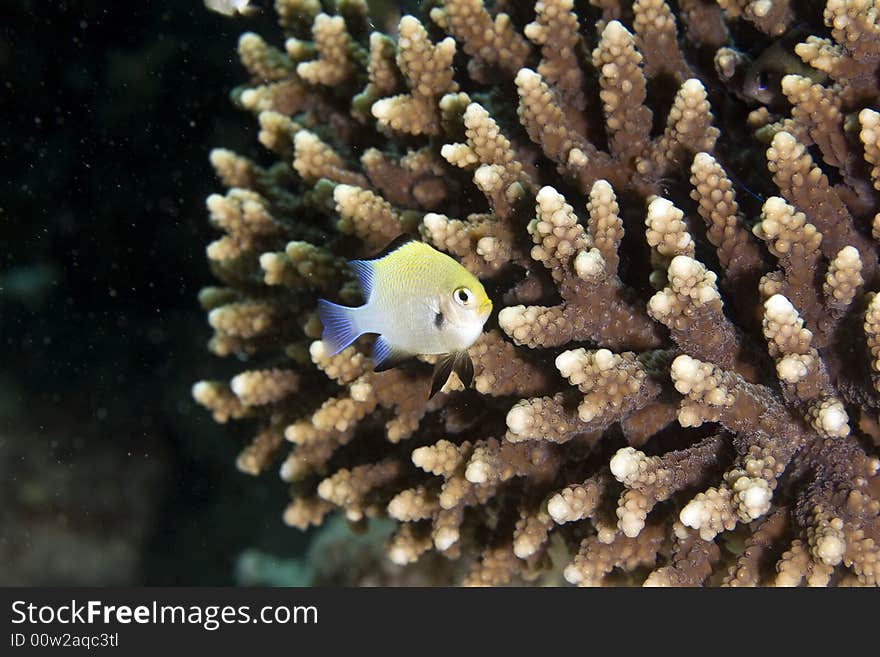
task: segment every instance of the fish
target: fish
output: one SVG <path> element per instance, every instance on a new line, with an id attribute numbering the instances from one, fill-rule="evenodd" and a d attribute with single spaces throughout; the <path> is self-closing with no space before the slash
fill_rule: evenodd
<path id="1" fill-rule="evenodd" d="M 815 83 L 824 83 L 827 79 L 827 74 L 806 64 L 794 51 L 794 45 L 813 32 L 806 25 L 800 24 L 787 31 L 783 38 L 776 40 L 749 63 L 743 77 L 742 92 L 747 97 L 769 106 L 787 105 L 781 86 L 781 81 L 784 76 L 794 74 L 809 78 Z"/>
<path id="2" fill-rule="evenodd" d="M 466 350 L 477 340 L 492 311 L 492 302 L 478 279 L 453 258 L 407 235 L 399 237 L 373 258 L 349 261 L 349 266 L 358 279 L 366 302 L 360 307 L 343 306 L 324 299 L 318 299 L 318 315 L 323 327 L 322 340 L 334 356 L 365 334 L 377 334 L 373 350 L 374 371 L 380 372 L 420 355 L 442 355 L 435 367 L 430 397 L 440 390 L 454 370 L 467 388 L 472 383 L 474 366 Z"/>
<path id="3" fill-rule="evenodd" d="M 204 5 L 208 9 L 227 16 L 232 16 L 238 13 L 248 16 L 259 12 L 259 9 L 250 5 L 250 0 L 204 0 Z"/>

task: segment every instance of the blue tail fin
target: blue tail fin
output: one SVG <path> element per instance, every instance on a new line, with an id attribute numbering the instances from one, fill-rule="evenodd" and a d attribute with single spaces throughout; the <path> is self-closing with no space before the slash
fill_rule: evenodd
<path id="1" fill-rule="evenodd" d="M 323 327 L 322 339 L 331 350 L 331 355 L 337 354 L 348 346 L 363 333 L 356 325 L 354 316 L 357 309 L 339 305 L 319 298 L 317 312 Z"/>

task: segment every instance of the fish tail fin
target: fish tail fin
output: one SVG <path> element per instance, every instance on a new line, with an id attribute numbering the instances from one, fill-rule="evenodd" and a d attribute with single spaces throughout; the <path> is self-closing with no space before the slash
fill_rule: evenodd
<path id="1" fill-rule="evenodd" d="M 336 304 L 319 298 L 317 312 L 323 328 L 322 340 L 331 350 L 331 356 L 337 354 L 347 347 L 365 332 L 359 328 L 356 318 L 357 309 Z"/>

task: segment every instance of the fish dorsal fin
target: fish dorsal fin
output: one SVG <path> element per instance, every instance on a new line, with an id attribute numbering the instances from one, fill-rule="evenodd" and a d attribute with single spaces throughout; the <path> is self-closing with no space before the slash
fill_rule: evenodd
<path id="1" fill-rule="evenodd" d="M 378 253 L 365 260 L 367 262 L 375 261 L 383 258 L 408 243 L 414 241 L 414 236 L 404 233 L 393 239 L 387 246 Z"/>
<path id="2" fill-rule="evenodd" d="M 374 284 L 375 270 L 375 263 L 406 244 L 414 240 L 413 236 L 406 234 L 401 234 L 389 244 L 379 253 L 367 259 L 362 259 L 349 261 L 349 265 L 357 277 L 364 297 L 365 301 L 369 301 Z"/>
<path id="3" fill-rule="evenodd" d="M 364 301 L 369 301 L 372 292 L 374 280 L 374 270 L 372 262 L 365 260 L 353 260 L 348 263 L 357 277 L 364 297 Z"/>
<path id="4" fill-rule="evenodd" d="M 412 359 L 411 355 L 400 352 L 392 347 L 383 336 L 378 336 L 374 344 L 373 350 L 374 372 L 381 372 L 392 368 L 407 360 Z"/>

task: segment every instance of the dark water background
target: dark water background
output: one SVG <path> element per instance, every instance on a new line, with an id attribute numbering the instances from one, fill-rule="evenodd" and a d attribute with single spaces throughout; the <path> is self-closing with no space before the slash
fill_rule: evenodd
<path id="1" fill-rule="evenodd" d="M 212 235 L 204 207 L 205 196 L 221 189 L 207 162 L 210 147 L 222 146 L 252 153 L 257 147 L 254 121 L 231 106 L 227 91 L 245 78 L 236 55 L 237 36 L 247 28 L 276 35 L 268 16 L 232 20 L 207 12 L 199 0 L 90 1 L 4 0 L 0 25 L 0 349 L 0 584 L 221 584 L 234 582 L 235 559 L 247 547 L 287 556 L 301 554 L 308 539 L 279 522 L 286 496 L 274 468 L 258 483 L 234 470 L 234 457 L 247 436 L 247 427 L 218 426 L 190 399 L 190 387 L 197 379 L 228 376 L 234 366 L 210 355 L 204 347 L 211 333 L 195 300 L 198 289 L 211 281 L 203 252 Z"/>

